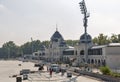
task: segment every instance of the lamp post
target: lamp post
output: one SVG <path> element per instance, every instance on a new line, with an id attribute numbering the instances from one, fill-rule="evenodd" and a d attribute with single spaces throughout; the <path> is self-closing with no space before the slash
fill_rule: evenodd
<path id="1" fill-rule="evenodd" d="M 31 36 L 31 45 L 32 49 L 31 52 L 33 56 L 33 38 Z"/>
<path id="2" fill-rule="evenodd" d="M 10 57 L 10 47 L 8 47 L 8 60 Z"/>
<path id="3" fill-rule="evenodd" d="M 84 41 L 85 45 L 84 56 L 85 61 L 83 62 L 87 63 L 88 58 L 88 54 L 87 41 L 88 43 L 87 38 L 87 27 L 88 17 L 90 16 L 88 12 L 87 13 L 86 3 L 85 5 L 85 0 L 83 0 L 79 3 L 81 11 L 81 12 L 84 16 L 83 21 L 83 25 L 85 29 L 85 34 L 84 39 L 85 37 L 85 43 Z"/>

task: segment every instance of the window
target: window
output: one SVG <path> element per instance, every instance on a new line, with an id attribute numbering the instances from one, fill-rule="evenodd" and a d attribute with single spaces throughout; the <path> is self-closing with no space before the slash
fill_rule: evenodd
<path id="1" fill-rule="evenodd" d="M 38 56 L 37 52 L 36 54 L 35 52 L 35 56 Z"/>
<path id="2" fill-rule="evenodd" d="M 45 53 L 42 53 L 42 55 L 45 55 Z"/>
<path id="3" fill-rule="evenodd" d="M 80 53 L 80 55 L 84 55 L 84 50 L 81 50 Z"/>
<path id="4" fill-rule="evenodd" d="M 63 51 L 63 55 L 74 55 L 74 50 L 70 51 Z"/>
<path id="5" fill-rule="evenodd" d="M 41 56 L 41 53 L 38 55 Z"/>
<path id="6" fill-rule="evenodd" d="M 76 50 L 76 54 L 77 56 L 77 52 Z"/>
<path id="7" fill-rule="evenodd" d="M 102 48 L 98 48 L 100 49 L 89 49 L 88 51 L 88 55 L 102 55 Z"/>

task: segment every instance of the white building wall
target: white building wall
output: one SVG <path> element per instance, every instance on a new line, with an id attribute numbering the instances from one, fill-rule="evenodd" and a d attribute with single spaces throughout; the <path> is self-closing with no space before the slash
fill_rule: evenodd
<path id="1" fill-rule="evenodd" d="M 112 55 L 108 55 L 106 59 L 106 62 L 107 64 L 110 68 L 115 69 L 119 68 L 120 70 L 120 54 L 118 55 L 114 55 L 116 54 Z"/>
<path id="2" fill-rule="evenodd" d="M 106 54 L 109 55 L 120 54 L 120 47 L 107 47 L 106 50 Z"/>
<path id="3" fill-rule="evenodd" d="M 45 49 L 45 58 L 48 58 L 49 56 L 49 49 Z"/>
<path id="4" fill-rule="evenodd" d="M 78 63 L 83 62 L 84 55 L 80 55 L 80 52 L 83 50 L 85 50 L 85 44 L 83 43 L 81 43 L 75 46 L 75 54 L 77 50 L 76 60 L 77 59 L 75 62 Z M 88 43 L 87 48 L 90 48 L 92 46 L 92 42 L 91 44 L 89 44 Z"/>
<path id="5" fill-rule="evenodd" d="M 106 54 L 107 52 L 106 57 L 106 62 L 109 67 L 114 69 L 119 68 L 120 68 L 120 47 L 106 47 Z"/>
<path id="6" fill-rule="evenodd" d="M 102 50 L 102 55 L 105 57 L 107 53 L 106 52 L 106 47 L 103 47 Z"/>

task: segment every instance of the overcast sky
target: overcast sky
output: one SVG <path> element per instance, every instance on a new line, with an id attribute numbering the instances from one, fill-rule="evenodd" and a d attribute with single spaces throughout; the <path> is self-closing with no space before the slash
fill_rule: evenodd
<path id="1" fill-rule="evenodd" d="M 42 41 L 46 40 L 50 40 L 51 36 L 52 36 L 56 29 L 56 23 L 58 27 L 58 31 L 61 33 L 65 40 L 70 39 L 74 40 L 78 40 L 80 37 L 84 32 L 83 23 L 82 18 L 83 20 L 83 16 L 80 11 L 79 5 L 78 3 L 82 0 L 0 0 L 0 46 L 2 46 L 2 44 L 9 41 L 13 41 L 18 45 L 24 44 L 26 42 L 31 40 L 31 36 L 34 40 L 38 39 Z M 99 33 L 103 33 L 106 35 L 111 35 L 112 33 L 119 34 L 120 32 L 120 0 L 86 0 L 87 9 L 90 13 L 89 21 L 88 22 L 88 33 L 93 37 L 94 37 L 99 35 Z"/>

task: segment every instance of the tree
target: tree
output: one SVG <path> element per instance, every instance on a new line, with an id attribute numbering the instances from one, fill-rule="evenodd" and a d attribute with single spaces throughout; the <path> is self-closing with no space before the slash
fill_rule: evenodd
<path id="1" fill-rule="evenodd" d="M 109 67 L 105 66 L 106 67 L 100 67 L 100 71 L 104 74 L 106 75 L 110 75 L 111 71 L 110 71 Z"/>
<path id="2" fill-rule="evenodd" d="M 93 41 L 95 43 L 99 45 L 102 45 L 110 43 L 110 41 L 107 35 L 99 34 L 99 36 L 94 38 Z"/>
<path id="3" fill-rule="evenodd" d="M 10 41 L 5 43 L 4 43 L 2 47 L 3 52 L 5 56 L 6 57 L 10 58 L 14 58 L 18 56 L 19 47 L 12 41 Z"/>
<path id="4" fill-rule="evenodd" d="M 71 40 L 66 40 L 66 43 L 71 46 L 73 46 L 73 41 Z"/>
<path id="5" fill-rule="evenodd" d="M 98 44 L 98 38 L 96 36 L 93 40 L 94 45 L 95 44 Z"/>
<path id="6" fill-rule="evenodd" d="M 35 40 L 31 42 L 28 42 L 24 44 L 21 46 L 21 51 L 22 49 L 23 54 L 32 54 L 32 53 L 37 51 L 41 49 L 42 44 L 40 40 Z"/>
<path id="7" fill-rule="evenodd" d="M 110 39 L 112 43 L 118 43 L 119 41 L 118 35 L 114 34 L 112 34 L 111 39 Z"/>
<path id="8" fill-rule="evenodd" d="M 6 58 L 7 56 L 4 52 L 3 48 L 0 48 L 0 58 Z"/>
<path id="9" fill-rule="evenodd" d="M 42 44 L 43 45 L 48 48 L 50 43 L 50 41 L 43 41 Z"/>
<path id="10" fill-rule="evenodd" d="M 66 40 L 65 42 L 70 46 L 75 46 L 78 42 L 78 40 Z"/>
<path id="11" fill-rule="evenodd" d="M 33 45 L 33 52 L 35 52 L 39 50 L 40 50 L 40 49 L 42 45 L 41 41 L 39 40 L 33 40 L 35 41 L 31 42 L 31 45 Z"/>
<path id="12" fill-rule="evenodd" d="M 118 40 L 120 43 L 120 34 L 118 34 Z"/>

